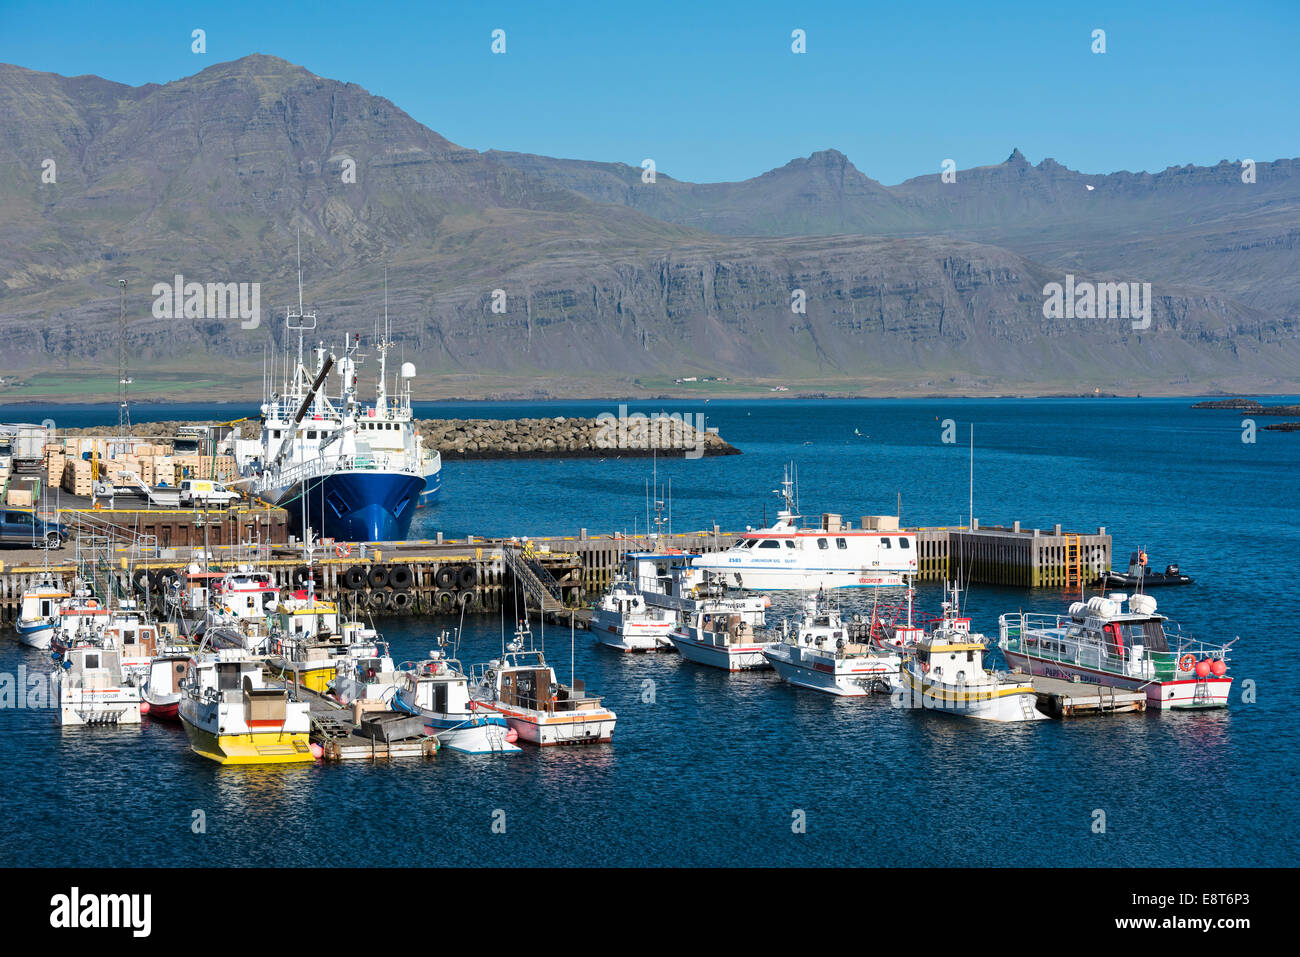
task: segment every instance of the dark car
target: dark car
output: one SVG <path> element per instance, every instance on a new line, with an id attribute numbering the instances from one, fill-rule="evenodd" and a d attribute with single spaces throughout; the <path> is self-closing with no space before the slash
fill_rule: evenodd
<path id="1" fill-rule="evenodd" d="M 0 514 L 0 544 L 27 547 L 43 547 L 49 549 L 61 548 L 66 542 L 69 536 L 66 527 L 60 523 L 40 519 L 33 512 L 10 509 L 4 509 Z"/>

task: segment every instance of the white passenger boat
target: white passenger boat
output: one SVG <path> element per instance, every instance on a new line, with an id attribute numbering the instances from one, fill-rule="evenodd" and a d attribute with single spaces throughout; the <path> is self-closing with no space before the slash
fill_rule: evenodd
<path id="1" fill-rule="evenodd" d="M 806 599 L 804 615 L 792 628 L 782 620 L 782 640 L 765 645 L 763 655 L 782 679 L 797 686 L 841 696 L 862 696 L 877 691 L 888 691 L 890 678 L 898 675 L 901 661 L 898 655 L 879 652 L 867 644 L 853 641 L 845 622 L 823 593 Z"/>
<path id="2" fill-rule="evenodd" d="M 676 615 L 664 608 L 649 605 L 644 597 L 629 580 L 622 578 L 616 580 L 594 606 L 589 628 L 598 642 L 625 652 L 650 651 L 673 648 L 669 634 L 676 622 Z"/>
<path id="3" fill-rule="evenodd" d="M 182 683 L 188 675 L 192 662 L 191 653 L 177 652 L 167 652 L 152 659 L 141 692 L 143 701 L 148 707 L 147 714 L 154 719 L 172 721 L 179 720 L 179 705 L 182 695 Z"/>
<path id="4" fill-rule="evenodd" d="M 71 596 L 68 590 L 48 580 L 23 592 L 19 615 L 15 625 L 20 641 L 28 646 L 41 650 L 49 649 L 58 621 L 58 611 L 60 604 Z"/>
<path id="5" fill-rule="evenodd" d="M 482 707 L 470 696 L 468 676 L 463 672 L 457 660 L 446 658 L 441 650 L 433 650 L 426 661 L 415 664 L 408 670 L 400 671 L 396 697 L 391 700 L 392 709 L 420 716 L 429 735 L 437 737 L 440 745 L 459 752 L 475 754 L 492 754 L 517 753 L 521 750 L 515 743 L 519 735 L 504 715 L 490 708 Z"/>
<path id="6" fill-rule="evenodd" d="M 58 696 L 60 723 L 65 726 L 141 724 L 141 689 L 123 672 L 120 653 L 117 649 L 90 643 L 79 643 L 65 649 L 59 673 Z"/>
<path id="7" fill-rule="evenodd" d="M 683 610 L 680 621 L 670 633 L 670 640 L 686 660 L 732 672 L 772 667 L 763 653 L 765 644 L 757 632 L 765 625 L 765 610 L 770 604 L 767 598 L 750 597 L 734 598 L 715 594 L 693 602 L 689 609 Z"/>
<path id="8" fill-rule="evenodd" d="M 707 571 L 731 587 L 752 590 L 791 590 L 814 591 L 819 589 L 900 586 L 906 576 L 917 573 L 916 536 L 898 530 L 896 517 L 878 517 L 879 530 L 854 529 L 837 514 L 824 513 L 818 527 L 804 527 L 800 524 L 788 469 L 780 493 L 785 504 L 773 526 L 747 532 L 728 549 L 693 557 L 692 562 L 695 568 Z"/>
<path id="9" fill-rule="evenodd" d="M 309 706 L 306 702 L 292 701 L 284 688 L 269 686 L 263 680 L 261 661 L 238 649 L 224 649 L 198 657 L 182 687 L 179 714 L 194 753 L 223 764 L 297 763 L 315 761 L 309 742 Z"/>
<path id="10" fill-rule="evenodd" d="M 533 648 L 531 632 L 526 621 L 520 621 L 512 642 L 497 659 L 474 668 L 471 673 L 472 693 L 478 708 L 485 708 L 502 715 L 522 740 L 540 746 L 598 743 L 611 741 L 616 721 L 616 714 L 603 706 L 600 697 L 587 694 L 584 680 L 576 679 L 569 685 L 562 684 L 540 650 Z"/>
<path id="11" fill-rule="evenodd" d="M 1166 617 L 1156 613 L 1156 599 L 1144 594 L 1117 593 L 1071 604 L 1067 616 L 1021 612 L 1001 615 L 999 648 L 1008 663 L 1029 673 L 1146 692 L 1148 706 L 1160 708 L 1203 708 L 1227 706 L 1232 679 L 1226 675 L 1228 651 L 1236 639 L 1226 644 L 1212 644 L 1187 637 Z"/>

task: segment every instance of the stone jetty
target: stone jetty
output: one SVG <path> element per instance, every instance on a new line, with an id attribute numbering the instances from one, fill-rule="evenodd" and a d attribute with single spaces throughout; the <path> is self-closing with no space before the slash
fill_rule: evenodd
<path id="1" fill-rule="evenodd" d="M 583 457 L 612 458 L 667 456 L 698 457 L 741 454 L 738 449 L 704 426 L 702 417 L 685 414 L 628 414 L 621 410 L 619 415 L 606 413 L 595 418 L 553 417 L 502 420 L 481 418 L 416 420 L 426 448 L 436 448 L 446 460 Z M 174 437 L 180 427 L 207 424 L 200 422 L 166 421 L 134 424 L 127 430 L 131 436 L 165 439 Z M 58 431 L 61 436 L 108 436 L 121 434 L 116 425 Z M 261 432 L 257 420 L 242 420 L 237 423 L 243 438 L 257 438 Z"/>

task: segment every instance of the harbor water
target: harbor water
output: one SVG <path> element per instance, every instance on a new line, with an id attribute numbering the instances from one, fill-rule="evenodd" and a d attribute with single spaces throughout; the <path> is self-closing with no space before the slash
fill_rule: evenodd
<path id="1" fill-rule="evenodd" d="M 774 519 L 783 464 L 797 463 L 802 512 L 840 512 L 846 520 L 900 510 L 905 526 L 964 523 L 970 494 L 969 424 L 974 423 L 974 512 L 982 523 L 1090 531 L 1103 524 L 1113 537 L 1115 565 L 1143 547 L 1157 569 L 1176 561 L 1197 583 L 1153 592 L 1161 611 L 1210 642 L 1240 638 L 1231 655 L 1232 699 L 1226 710 L 1107 716 L 1003 726 L 893 707 L 888 695 L 843 700 L 783 686 L 771 671 L 728 675 L 667 654 L 626 656 L 594 644 L 586 632 L 546 627 L 546 655 L 566 682 L 571 669 L 619 715 L 612 745 L 483 758 L 444 752 L 430 760 L 273 767 L 220 767 L 189 752 L 180 726 L 147 721 L 139 728 L 60 730 L 54 710 L 18 706 L 12 694 L 0 711 L 0 792 L 5 795 L 0 861 L 7 866 L 206 865 L 865 865 L 1192 866 L 1293 864 L 1298 853 L 1288 805 L 1298 766 L 1284 675 L 1300 514 L 1300 435 L 1260 431 L 1247 443 L 1237 412 L 1191 410 L 1192 399 L 636 401 L 629 411 L 702 413 L 743 455 L 713 458 L 444 461 L 442 499 L 416 518 L 411 537 L 601 533 L 647 529 L 646 484 L 653 470 L 671 486 L 672 528 L 742 530 Z M 993 635 L 1001 612 L 1063 610 L 1078 594 L 973 586 L 966 597 L 974 629 Z M 420 404 L 423 417 L 593 416 L 619 409 L 611 402 Z M 397 661 L 424 658 L 451 619 L 395 618 L 378 622 Z M 467 617 L 459 655 L 466 665 L 493 657 L 512 625 L 507 615 Z M 49 672 L 53 664 L 6 633 L 0 641 L 0 674 Z M 133 419 L 235 418 L 252 407 L 140 405 Z M 55 408 L 60 428 L 116 422 L 112 405 Z M 40 422 L 51 409 L 9 406 L 0 418 Z M 917 610 L 937 613 L 941 586 L 918 587 Z M 793 596 L 777 596 L 769 623 L 793 612 Z M 846 594 L 845 611 L 865 609 L 871 594 Z M 946 821 L 942 841 L 919 821 Z"/>

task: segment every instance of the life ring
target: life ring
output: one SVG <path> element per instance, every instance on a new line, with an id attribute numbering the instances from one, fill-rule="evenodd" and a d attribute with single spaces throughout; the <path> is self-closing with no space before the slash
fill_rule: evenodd
<path id="1" fill-rule="evenodd" d="M 350 556 L 352 549 L 351 543 L 337 543 L 334 548 L 337 557 L 342 558 Z"/>
<path id="2" fill-rule="evenodd" d="M 1193 654 L 1187 653 L 1180 657 L 1178 663 L 1180 671 L 1189 672 L 1193 670 L 1195 666 L 1196 660 Z"/>

